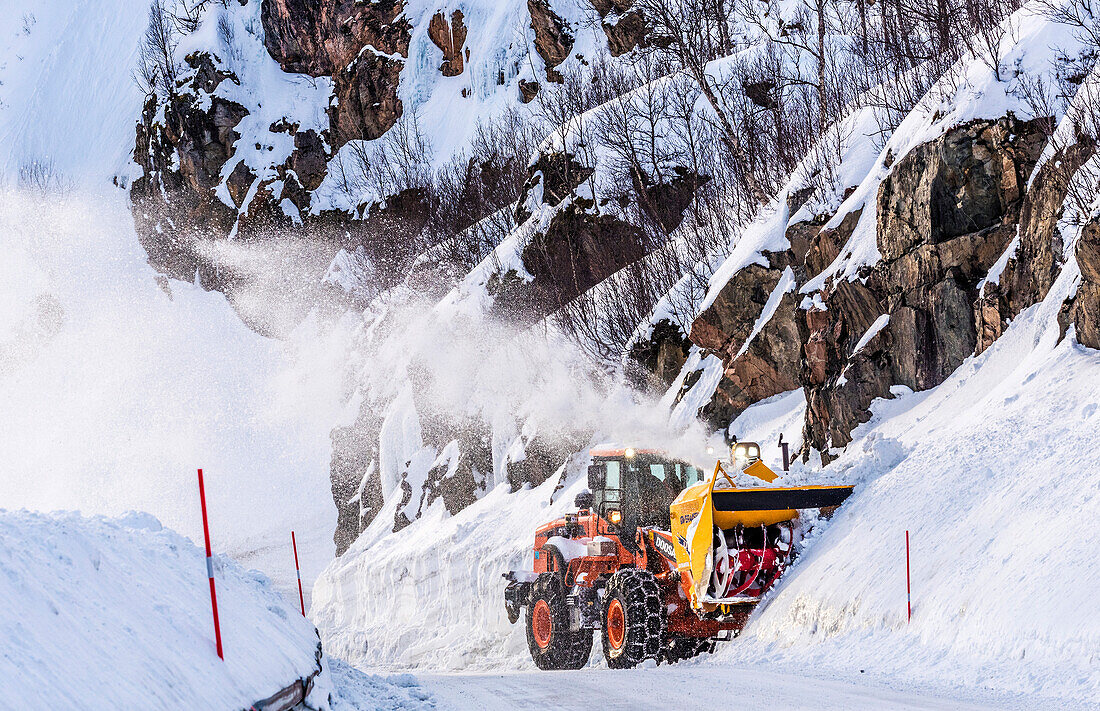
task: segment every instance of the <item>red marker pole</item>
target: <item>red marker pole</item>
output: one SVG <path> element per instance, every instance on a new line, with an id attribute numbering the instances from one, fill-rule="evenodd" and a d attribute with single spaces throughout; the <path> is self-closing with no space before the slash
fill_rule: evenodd
<path id="1" fill-rule="evenodd" d="M 211 547 L 202 469 L 198 469 L 198 481 L 202 514 L 206 554 L 206 561 L 209 583 L 216 643 L 216 650 L 219 657 L 224 660 L 218 613 Z"/>
<path id="2" fill-rule="evenodd" d="M 304 599 L 301 578 L 298 555 L 296 544 L 295 534 L 292 530 L 292 543 L 294 554 L 295 563 L 299 593 L 301 610 L 303 616 L 305 616 L 304 603 Z"/>
<path id="3" fill-rule="evenodd" d="M 909 531 L 906 529 L 906 567 L 907 589 L 907 622 L 911 621 L 912 612 L 911 605 L 911 589 L 910 566 L 910 552 Z"/>

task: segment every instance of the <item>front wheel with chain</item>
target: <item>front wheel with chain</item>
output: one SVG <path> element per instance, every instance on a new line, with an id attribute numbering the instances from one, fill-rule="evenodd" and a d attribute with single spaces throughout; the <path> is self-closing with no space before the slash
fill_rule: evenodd
<path id="1" fill-rule="evenodd" d="M 537 667 L 544 670 L 561 669 L 581 669 L 589 659 L 593 640 L 591 629 L 570 630 L 565 588 L 560 575 L 553 573 L 542 573 L 533 584 L 527 616 L 527 636 L 530 654 Z"/>
<path id="2" fill-rule="evenodd" d="M 610 668 L 631 668 L 645 660 L 658 658 L 666 624 L 664 607 L 660 588 L 654 575 L 649 571 L 629 568 L 617 571 L 609 580 L 605 592 L 602 625 L 602 638 L 604 654 Z"/>

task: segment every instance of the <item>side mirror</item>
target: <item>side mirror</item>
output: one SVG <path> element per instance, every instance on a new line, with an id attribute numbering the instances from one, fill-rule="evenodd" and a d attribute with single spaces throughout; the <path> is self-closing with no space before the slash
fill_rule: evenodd
<path id="1" fill-rule="evenodd" d="M 589 490 L 585 490 L 578 493 L 575 498 L 575 506 L 581 510 L 591 509 L 593 502 L 593 494 Z"/>
<path id="2" fill-rule="evenodd" d="M 588 489 L 591 491 L 597 491 L 605 488 L 606 472 L 606 466 L 602 464 L 594 464 L 589 466 L 588 471 Z"/>

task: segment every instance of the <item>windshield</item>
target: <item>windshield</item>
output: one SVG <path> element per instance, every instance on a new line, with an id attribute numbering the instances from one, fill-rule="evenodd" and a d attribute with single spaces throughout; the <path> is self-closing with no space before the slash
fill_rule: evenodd
<path id="1" fill-rule="evenodd" d="M 637 525 L 662 527 L 667 529 L 669 525 L 669 507 L 684 488 L 696 484 L 700 479 L 700 473 L 695 467 L 679 462 L 639 459 L 628 467 L 633 473 L 637 488 L 638 514 Z"/>
<path id="2" fill-rule="evenodd" d="M 603 470 L 603 487 L 592 486 L 597 511 L 620 509 L 622 514 L 621 528 L 628 546 L 632 546 L 635 531 L 638 526 L 651 526 L 669 530 L 669 506 L 684 488 L 697 484 L 702 478 L 701 472 L 692 465 L 649 454 L 640 454 L 631 458 L 603 459 L 596 464 Z"/>

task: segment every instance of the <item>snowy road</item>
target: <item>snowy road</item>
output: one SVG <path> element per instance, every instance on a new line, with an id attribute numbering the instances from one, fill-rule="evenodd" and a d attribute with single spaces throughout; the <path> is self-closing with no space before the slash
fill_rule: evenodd
<path id="1" fill-rule="evenodd" d="M 922 711 L 947 709 L 958 710 L 1038 708 L 1033 700 L 1003 698 L 995 700 L 963 701 L 931 692 L 897 691 L 879 686 L 864 686 L 841 681 L 816 679 L 754 669 L 686 666 L 628 670 L 589 669 L 575 672 L 522 672 L 467 674 L 417 675 L 422 686 L 434 695 L 439 711 L 487 711 L 491 709 L 558 709 L 562 711 L 601 711 L 684 708 L 730 708 L 800 710 Z"/>

